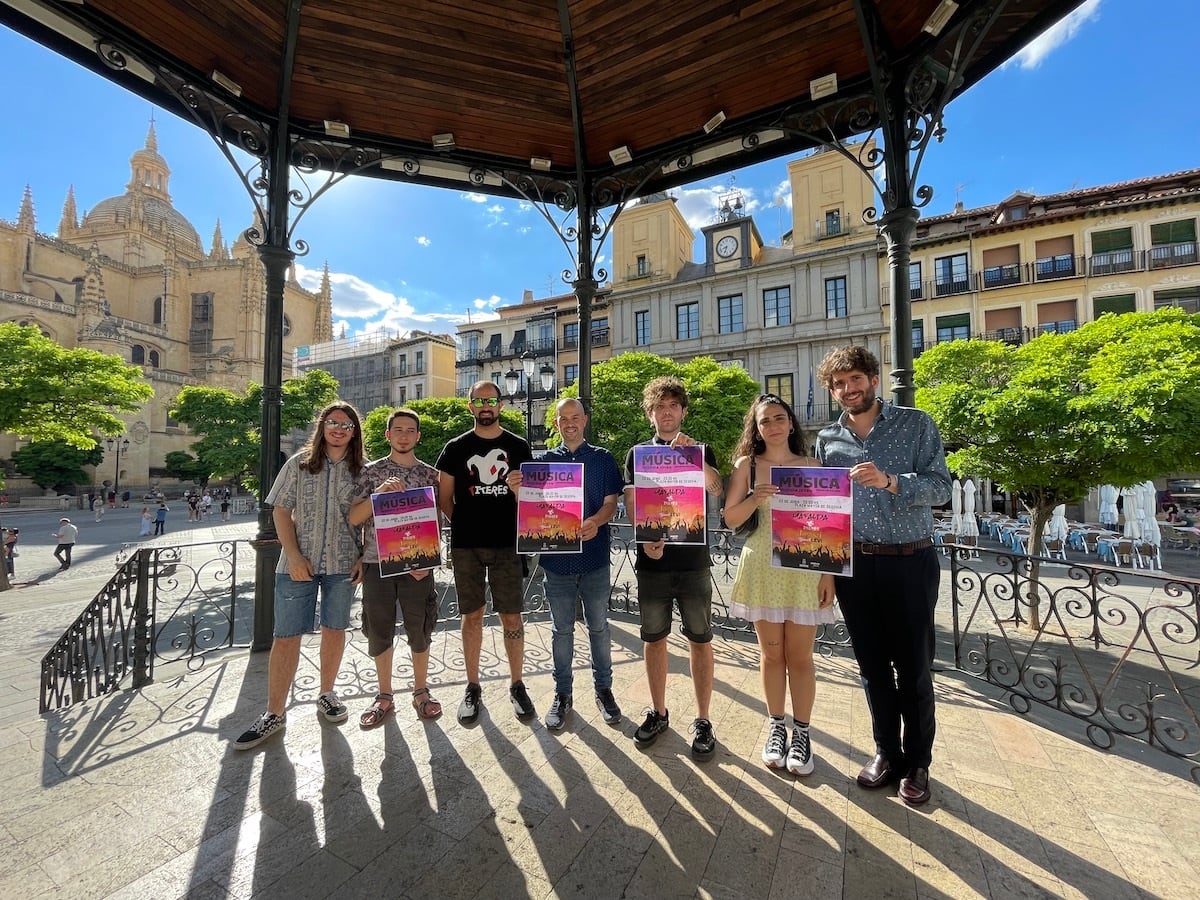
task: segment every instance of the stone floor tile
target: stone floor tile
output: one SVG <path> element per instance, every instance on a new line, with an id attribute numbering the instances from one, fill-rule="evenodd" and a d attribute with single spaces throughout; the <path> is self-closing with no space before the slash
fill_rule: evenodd
<path id="1" fill-rule="evenodd" d="M 842 897 L 853 898 L 887 900 L 916 897 L 917 885 L 910 864 L 885 860 L 879 863 L 858 862 L 845 868 Z"/>
<path id="2" fill-rule="evenodd" d="M 782 849 L 777 859 L 767 900 L 792 900 L 799 897 L 826 898 L 844 897 L 845 867 L 839 860 L 837 864 L 820 860 L 804 854 Z"/>

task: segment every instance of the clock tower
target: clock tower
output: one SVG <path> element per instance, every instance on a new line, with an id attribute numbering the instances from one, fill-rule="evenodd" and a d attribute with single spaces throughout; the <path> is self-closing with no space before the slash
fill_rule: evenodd
<path id="1" fill-rule="evenodd" d="M 706 264 L 712 272 L 721 272 L 752 265 L 762 247 L 762 240 L 752 218 L 743 214 L 744 206 L 740 190 L 721 196 L 717 222 L 703 228 Z"/>

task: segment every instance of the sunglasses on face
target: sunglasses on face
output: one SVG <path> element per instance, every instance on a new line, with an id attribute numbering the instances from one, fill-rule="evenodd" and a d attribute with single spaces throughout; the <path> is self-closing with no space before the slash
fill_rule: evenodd
<path id="1" fill-rule="evenodd" d="M 350 422 L 344 422 L 329 420 L 324 421 L 324 428 L 331 430 L 337 430 L 345 432 L 349 432 L 354 430 L 356 426 Z"/>
<path id="2" fill-rule="evenodd" d="M 480 398 L 470 398 L 470 405 L 478 407 L 490 407 L 495 408 L 501 403 L 500 399 L 495 397 L 484 397 Z"/>

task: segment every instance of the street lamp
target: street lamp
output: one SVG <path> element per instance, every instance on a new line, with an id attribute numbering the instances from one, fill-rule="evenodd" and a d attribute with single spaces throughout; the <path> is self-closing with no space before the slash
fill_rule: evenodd
<path id="1" fill-rule="evenodd" d="M 106 439 L 106 444 L 108 451 L 116 451 L 113 492 L 114 496 L 119 495 L 120 489 L 119 484 L 120 462 L 122 452 L 127 451 L 130 441 L 126 438 L 121 438 L 115 439 L 110 437 Z"/>
<path id="2" fill-rule="evenodd" d="M 532 426 L 532 378 L 534 374 L 536 365 L 536 357 L 532 351 L 527 350 L 520 357 L 522 366 L 525 376 L 525 393 L 526 401 L 525 422 L 527 439 L 531 438 Z M 555 374 L 554 368 L 545 362 L 538 371 L 543 392 L 548 394 L 553 387 Z M 509 395 L 514 398 L 520 383 L 521 374 L 514 369 L 510 369 L 504 376 L 505 384 L 508 390 Z"/>

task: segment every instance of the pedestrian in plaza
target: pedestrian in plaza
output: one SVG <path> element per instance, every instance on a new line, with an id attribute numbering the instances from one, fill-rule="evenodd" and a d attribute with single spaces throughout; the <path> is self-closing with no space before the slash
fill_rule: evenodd
<path id="1" fill-rule="evenodd" d="M 19 528 L 9 528 L 4 530 L 3 537 L 3 553 L 7 574 L 11 577 L 15 575 L 15 558 L 17 555 L 16 549 L 19 539 Z"/>
<path id="2" fill-rule="evenodd" d="M 115 509 L 117 496 L 116 491 L 110 489 L 108 492 L 108 504 L 110 509 Z"/>
<path id="3" fill-rule="evenodd" d="M 154 535 L 165 535 L 165 525 L 169 509 L 165 502 L 160 502 L 156 511 L 154 521 Z"/>
<path id="4" fill-rule="evenodd" d="M 639 747 L 647 748 L 670 726 L 666 698 L 668 651 L 666 640 L 670 632 L 673 602 L 678 604 L 683 633 L 689 644 L 690 673 L 696 700 L 696 716 L 691 727 L 693 757 L 703 761 L 715 755 L 716 740 L 709 713 L 713 684 L 713 661 L 711 621 L 711 559 L 707 546 L 670 544 L 662 540 L 637 545 L 635 564 L 645 664 L 652 704 L 642 725 L 635 731 L 634 740 Z M 644 445 L 690 446 L 698 443 L 681 429 L 688 412 L 688 396 L 682 381 L 665 375 L 648 383 L 643 390 L 643 409 L 655 433 Z M 704 447 L 704 474 L 707 493 L 718 497 L 722 491 L 722 481 L 712 448 Z M 634 505 L 633 449 L 625 459 L 625 503 L 635 520 L 638 513 Z"/>
<path id="5" fill-rule="evenodd" d="M 732 589 L 730 614 L 753 622 L 760 651 L 759 668 L 768 717 L 768 732 L 761 758 L 769 768 L 784 768 L 798 776 L 810 775 L 815 767 L 809 728 L 816 690 L 813 647 L 817 625 L 833 621 L 834 576 L 799 569 L 773 567 L 769 501 L 778 491 L 770 476 L 771 467 L 819 467 L 819 460 L 806 455 L 800 426 L 790 405 L 775 394 L 762 394 L 752 403 L 743 423 L 743 432 L 735 453 L 724 516 L 727 525 L 736 529 L 756 514 L 759 522 L 745 540 Z M 793 724 L 789 746 L 784 707 L 790 685 Z"/>
<path id="6" fill-rule="evenodd" d="M 200 498 L 198 493 L 190 493 L 187 497 L 187 502 L 189 514 L 188 522 L 200 522 Z"/>
<path id="7" fill-rule="evenodd" d="M 149 536 L 151 533 L 152 525 L 154 524 L 153 517 L 148 507 L 144 507 L 141 514 L 139 536 Z"/>
<path id="8" fill-rule="evenodd" d="M 524 559 L 515 552 L 517 523 L 515 494 L 505 477 L 533 458 L 527 441 L 501 427 L 500 418 L 503 402 L 498 386 L 490 381 L 479 381 L 470 388 L 469 406 L 474 418 L 474 428 L 446 442 L 436 463 L 440 475 L 439 508 L 450 522 L 454 580 L 459 603 L 464 661 L 468 684 L 458 710 L 458 720 L 467 724 L 477 720 L 482 703 L 479 673 L 486 585 L 490 586 L 493 605 L 499 615 L 511 678 L 510 699 L 518 718 L 527 719 L 537 715 L 523 681 L 524 650 L 523 607 Z"/>
<path id="9" fill-rule="evenodd" d="M 588 634 L 596 704 L 607 724 L 615 724 L 621 721 L 621 711 L 612 691 L 612 652 L 608 610 L 610 590 L 610 520 L 614 517 L 624 481 L 612 453 L 585 440 L 589 418 L 580 399 L 568 398 L 557 402 L 554 422 L 563 442 L 545 453 L 541 461 L 549 463 L 573 462 L 583 464 L 584 509 L 581 526 L 582 552 L 577 554 L 542 554 L 540 561 L 545 580 L 545 593 L 552 616 L 552 649 L 555 695 L 543 722 L 549 730 L 562 730 L 573 707 L 573 675 L 574 637 L 577 603 L 581 603 Z M 521 477 L 519 470 L 511 476 L 510 483 L 519 488 Z"/>
<path id="10" fill-rule="evenodd" d="M 940 580 L 940 567 L 933 541 L 932 507 L 948 503 L 952 489 L 942 441 L 932 417 L 920 410 L 896 406 L 877 397 L 880 364 L 864 347 L 851 346 L 830 351 L 820 365 L 817 376 L 843 410 L 838 420 L 820 431 L 815 453 L 825 466 L 848 468 L 853 485 L 853 577 L 836 579 L 836 592 L 858 663 L 872 721 L 876 755 L 857 775 L 858 784 L 869 789 L 881 788 L 900 778 L 899 795 L 907 805 L 921 805 L 930 799 L 929 774 L 935 730 L 935 703 L 930 663 L 934 654 L 933 614 Z"/>
<path id="11" fill-rule="evenodd" d="M 287 696 L 298 667 L 301 639 L 314 623 L 320 594 L 320 691 L 316 703 L 318 714 L 328 722 L 343 723 L 350 714 L 333 689 L 343 655 L 353 593 L 351 574 L 361 557 L 356 532 L 347 519 L 353 498 L 354 482 L 363 467 L 363 443 L 359 415 L 351 404 L 336 400 L 321 411 L 308 444 L 284 463 L 267 497 L 282 550 L 276 570 L 274 606 L 274 637 L 268 665 L 267 708 L 247 731 L 236 738 L 235 749 L 252 749 L 285 729 Z"/>
<path id="12" fill-rule="evenodd" d="M 58 531 L 51 534 L 58 542 L 54 551 L 54 555 L 59 562 L 61 570 L 66 570 L 70 568 L 72 559 L 72 551 L 78 536 L 78 529 L 68 517 L 61 517 Z"/>
<path id="13" fill-rule="evenodd" d="M 98 498 L 94 505 L 94 521 L 98 523 L 102 521 L 104 515 L 105 509 L 104 503 L 102 498 Z"/>
<path id="14" fill-rule="evenodd" d="M 220 508 L 221 520 L 226 523 L 230 518 L 230 502 L 228 496 L 224 496 L 220 502 Z"/>
<path id="15" fill-rule="evenodd" d="M 360 715 L 360 726 L 365 729 L 377 727 L 395 710 L 392 672 L 397 615 L 402 620 L 413 663 L 412 705 L 421 719 L 437 719 L 442 713 L 442 706 L 432 695 L 427 683 L 430 641 L 438 618 L 438 603 L 432 570 L 420 570 L 387 577 L 382 576 L 371 499 L 373 493 L 397 492 L 422 487 L 439 488 L 439 470 L 417 458 L 415 451 L 420 439 L 420 418 L 410 409 L 395 409 L 388 418 L 385 434 L 391 453 L 366 465 L 355 482 L 354 501 L 349 517 L 352 525 L 363 526 L 363 555 L 357 580 L 362 584 L 363 629 L 367 637 L 369 655 L 374 659 L 379 689 L 370 707 Z"/>
<path id="16" fill-rule="evenodd" d="M 122 500 L 122 508 L 128 508 L 130 503 L 131 495 L 131 491 L 127 489 L 122 492 L 121 498 Z"/>

